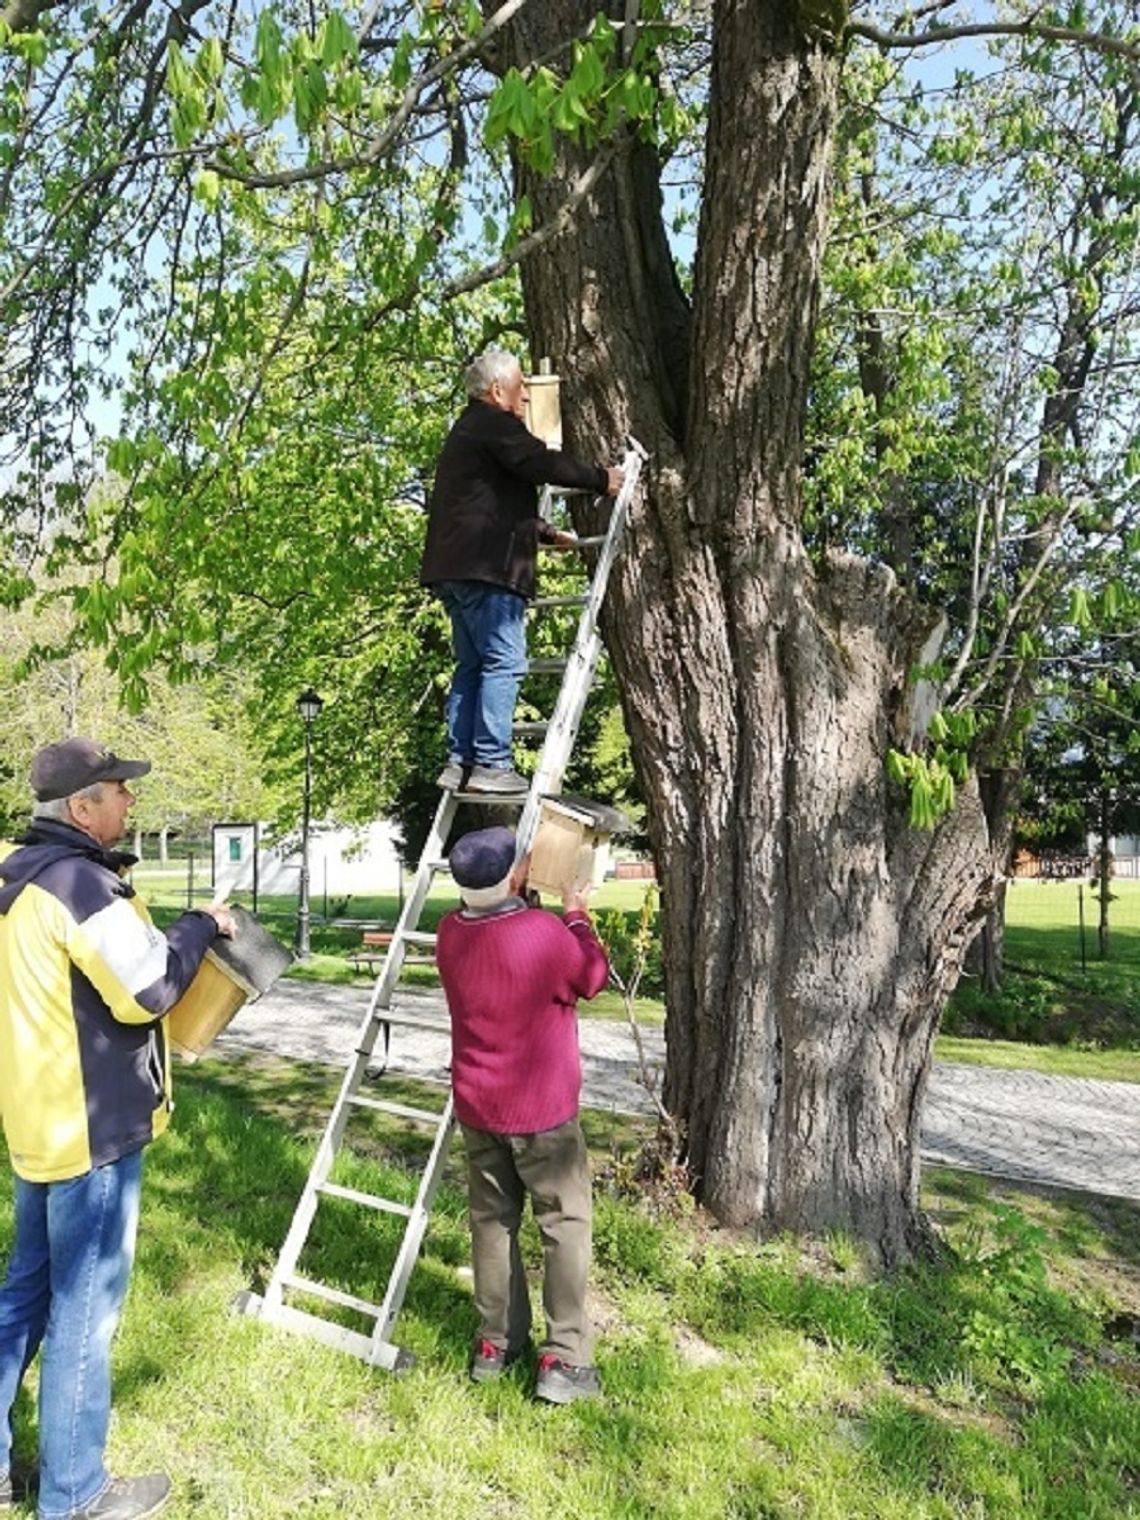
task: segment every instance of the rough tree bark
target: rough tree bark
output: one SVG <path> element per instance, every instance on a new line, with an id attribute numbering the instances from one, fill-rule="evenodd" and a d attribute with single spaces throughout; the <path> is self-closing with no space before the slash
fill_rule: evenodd
<path id="1" fill-rule="evenodd" d="M 556 356 L 564 383 L 567 447 L 585 454 L 631 430 L 651 451 L 647 485 L 608 602 L 604 630 L 617 673 L 637 767 L 650 802 L 651 837 L 661 888 L 667 1003 L 666 1103 L 682 1122 L 699 1196 L 726 1223 L 777 1229 L 853 1231 L 889 1265 L 907 1259 L 926 1242 L 917 1200 L 919 1123 L 938 1015 L 959 971 L 981 885 L 990 873 L 984 817 L 973 785 L 933 834 L 907 828 L 905 800 L 888 789 L 884 756 L 909 727 L 907 672 L 936 622 L 883 569 L 843 555 L 812 566 L 799 536 L 801 437 L 827 215 L 839 58 L 800 29 L 795 6 L 772 0 L 720 0 L 716 5 L 703 207 L 691 313 L 677 285 L 662 230 L 657 165 L 648 149 L 629 144 L 573 230 L 522 269 L 533 351 Z M 595 7 L 590 1 L 520 12 L 506 62 L 555 54 L 558 42 Z M 552 177 L 518 173 L 539 223 L 554 210 L 586 158 L 564 147 Z"/>

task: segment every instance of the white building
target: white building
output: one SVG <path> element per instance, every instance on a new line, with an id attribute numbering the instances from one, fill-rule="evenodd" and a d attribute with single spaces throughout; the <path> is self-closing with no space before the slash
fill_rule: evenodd
<path id="1" fill-rule="evenodd" d="M 1113 876 L 1120 878 L 1140 878 L 1140 836 L 1121 836 L 1109 838 L 1109 849 L 1113 859 Z M 1088 850 L 1095 873 L 1100 845 L 1099 835 L 1088 834 Z"/>
<path id="2" fill-rule="evenodd" d="M 392 825 L 382 820 L 356 830 L 322 823 L 311 826 L 309 841 L 310 899 L 315 908 L 326 896 L 330 899 L 398 892 L 401 887 L 401 865 Z M 220 823 L 213 826 L 212 883 L 215 894 L 224 895 L 240 892 L 262 895 L 286 895 L 298 893 L 301 864 L 299 846 L 290 851 L 264 844 L 266 825 L 255 822 Z"/>

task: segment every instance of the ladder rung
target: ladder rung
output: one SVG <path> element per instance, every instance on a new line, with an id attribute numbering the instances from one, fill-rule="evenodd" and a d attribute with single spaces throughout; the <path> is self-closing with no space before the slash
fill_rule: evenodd
<path id="1" fill-rule="evenodd" d="M 546 720 L 536 721 L 522 721 L 512 724 L 512 734 L 519 737 L 533 736 L 540 737 L 547 732 L 549 725 Z"/>
<path id="2" fill-rule="evenodd" d="M 580 594 L 556 595 L 536 598 L 531 604 L 533 608 L 538 609 L 578 606 L 585 605 L 589 598 L 585 592 Z"/>
<path id="3" fill-rule="evenodd" d="M 436 966 L 436 961 L 434 955 L 427 956 L 421 955 L 406 955 L 403 959 L 403 965 L 408 966 Z"/>
<path id="4" fill-rule="evenodd" d="M 282 1278 L 282 1286 L 305 1293 L 377 1318 L 382 1312 L 380 1306 L 324 1284 L 313 1281 L 300 1276 L 290 1276 Z"/>
<path id="5" fill-rule="evenodd" d="M 529 659 L 527 663 L 527 672 L 532 674 L 537 673 L 560 673 L 566 670 L 569 662 L 567 657 Z"/>
<path id="6" fill-rule="evenodd" d="M 398 1010 L 387 1009 L 377 1011 L 375 1018 L 378 1023 L 386 1023 L 395 1027 L 419 1029 L 446 1035 L 450 1035 L 450 1023 L 439 1020 L 431 1020 L 420 1015 L 404 1014 Z"/>
<path id="7" fill-rule="evenodd" d="M 539 549 L 548 553 L 568 553 L 583 547 L 595 547 L 604 544 L 606 540 L 606 534 L 577 537 L 573 545 L 563 545 L 540 542 Z"/>
<path id="8" fill-rule="evenodd" d="M 430 947 L 435 945 L 437 937 L 435 933 L 412 931 L 405 931 L 401 936 L 405 943 Z"/>
<path id="9" fill-rule="evenodd" d="M 354 1104 L 395 1117 L 405 1118 L 412 1121 L 437 1125 L 443 1116 L 443 1111 L 430 1111 L 386 1100 L 372 1098 L 361 1094 L 348 1095 L 347 1101 Z"/>
<path id="10" fill-rule="evenodd" d="M 399 1215 L 406 1218 L 411 1216 L 412 1210 L 410 1206 L 340 1186 L 336 1184 L 326 1182 L 318 1185 L 316 1190 L 320 1193 L 372 1208 L 378 1211 Z"/>
<path id="11" fill-rule="evenodd" d="M 448 871 L 450 870 L 450 864 L 447 858 L 440 858 L 421 862 L 422 866 L 434 873 Z"/>

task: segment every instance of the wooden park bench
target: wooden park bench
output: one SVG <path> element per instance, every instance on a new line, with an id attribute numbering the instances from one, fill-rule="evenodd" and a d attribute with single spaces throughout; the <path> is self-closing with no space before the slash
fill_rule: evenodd
<path id="1" fill-rule="evenodd" d="M 382 929 L 375 929 L 362 931 L 361 944 L 348 952 L 348 961 L 358 973 L 376 974 L 384 960 L 393 936 L 391 931 Z"/>

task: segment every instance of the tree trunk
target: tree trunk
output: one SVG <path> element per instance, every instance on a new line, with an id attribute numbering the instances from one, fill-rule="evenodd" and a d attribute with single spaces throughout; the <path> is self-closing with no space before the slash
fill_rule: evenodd
<path id="1" fill-rule="evenodd" d="M 555 355 L 561 374 L 568 450 L 597 458 L 631 430 L 653 455 L 603 617 L 640 778 L 650 805 L 650 835 L 661 888 L 667 999 L 666 1103 L 682 1124 L 699 1196 L 726 1223 L 818 1232 L 845 1227 L 891 1264 L 908 1259 L 926 1240 L 917 1204 L 919 1124 L 938 1016 L 959 971 L 981 886 L 990 873 L 984 820 L 975 785 L 931 834 L 906 827 L 906 800 L 887 786 L 885 752 L 909 735 L 908 671 L 936 620 L 901 591 L 890 571 L 843 555 L 810 565 L 799 532 L 802 423 L 824 240 L 838 61 L 825 47 L 804 40 L 786 3 L 723 0 L 716 6 L 704 198 L 691 320 L 667 258 L 655 162 L 640 144 L 626 149 L 573 230 L 523 266 L 524 294 L 534 353 Z M 586 7 L 527 8 L 512 36 L 515 58 L 548 55 Z M 518 174 L 541 226 L 587 160 L 564 144 L 552 178 Z"/>
<path id="2" fill-rule="evenodd" d="M 995 866 L 995 878 L 991 905 L 985 915 L 980 931 L 970 946 L 965 969 L 978 978 L 982 991 L 992 996 L 1000 993 L 1004 969 L 1004 929 L 1008 879 L 1013 853 L 1013 811 L 1021 775 L 1020 769 L 1006 767 L 979 773 L 979 790 L 989 835 L 991 852 Z"/>
<path id="3" fill-rule="evenodd" d="M 141 828 L 136 826 L 133 832 L 133 853 L 140 862 L 143 858 L 143 832 Z"/>
<path id="4" fill-rule="evenodd" d="M 160 827 L 158 836 L 159 844 L 159 859 L 161 864 L 166 865 L 169 859 L 169 826 L 164 824 Z"/>

